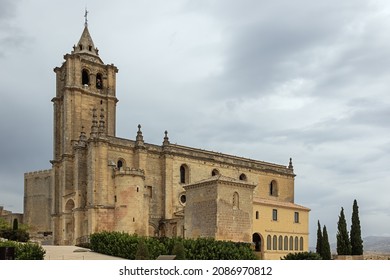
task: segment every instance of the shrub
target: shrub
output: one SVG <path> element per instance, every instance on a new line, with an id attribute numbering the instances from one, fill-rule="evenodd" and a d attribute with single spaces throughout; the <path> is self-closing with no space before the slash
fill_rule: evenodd
<path id="1" fill-rule="evenodd" d="M 165 238 L 141 237 L 134 234 L 132 235 L 126 233 L 112 232 L 93 233 L 90 237 L 90 247 L 93 251 L 101 253 L 120 257 L 128 259 L 136 259 L 136 254 L 141 238 L 149 251 L 149 259 L 155 259 L 160 255 L 166 255 L 172 253 L 175 244 L 180 242 L 184 247 L 185 258 L 191 260 L 234 260 L 236 259 L 251 260 L 257 259 L 251 248 L 249 243 L 237 243 L 229 241 L 217 241 L 211 238 L 186 239 L 178 238 Z"/>
<path id="2" fill-rule="evenodd" d="M 137 250 L 135 255 L 135 259 L 138 260 L 148 260 L 149 258 L 149 252 L 148 248 L 145 243 L 143 239 L 140 239 L 138 243 Z"/>
<path id="3" fill-rule="evenodd" d="M 179 241 L 177 241 L 174 246 L 172 250 L 171 254 L 176 256 L 175 260 L 185 260 L 186 258 L 185 253 L 185 249 L 183 243 Z"/>
<path id="4" fill-rule="evenodd" d="M 15 241 L 21 242 L 25 242 L 29 241 L 29 234 L 26 230 L 22 229 L 18 229 L 14 230 L 15 229 L 7 228 L 9 229 L 4 229 L 0 230 L 0 237 L 10 240 Z"/>
<path id="5" fill-rule="evenodd" d="M 15 259 L 18 260 L 43 260 L 46 253 L 44 249 L 38 244 L 30 242 L 25 243 L 21 243 L 13 241 L 6 241 L 4 242 L 0 242 L 0 247 L 15 247 Z"/>
<path id="6" fill-rule="evenodd" d="M 297 253 L 290 253 L 285 256 L 286 257 L 280 258 L 283 260 L 320 260 L 322 259 L 320 255 L 318 253 L 310 252 L 299 252 Z"/>

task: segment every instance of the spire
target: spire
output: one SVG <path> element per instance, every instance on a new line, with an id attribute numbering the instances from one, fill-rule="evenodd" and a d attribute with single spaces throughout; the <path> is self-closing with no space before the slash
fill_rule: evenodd
<path id="1" fill-rule="evenodd" d="M 87 17 L 89 12 L 86 8 L 84 17 L 85 17 L 84 29 L 80 38 L 78 44 L 73 47 L 74 51 L 71 53 L 83 53 L 90 54 L 95 56 L 99 56 L 97 47 L 96 49 L 93 42 L 93 41 L 88 29 L 88 19 Z"/>

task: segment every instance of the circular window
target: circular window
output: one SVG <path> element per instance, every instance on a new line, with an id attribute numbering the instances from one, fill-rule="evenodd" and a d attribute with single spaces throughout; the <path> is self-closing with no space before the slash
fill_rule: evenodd
<path id="1" fill-rule="evenodd" d="M 180 201 L 182 205 L 183 203 L 183 206 L 186 202 L 186 196 L 187 195 L 183 194 L 181 195 L 180 196 Z"/>

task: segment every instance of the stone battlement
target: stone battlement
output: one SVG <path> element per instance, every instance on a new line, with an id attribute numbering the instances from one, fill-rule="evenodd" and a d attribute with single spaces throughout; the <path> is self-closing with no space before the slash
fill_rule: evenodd
<path id="1" fill-rule="evenodd" d="M 52 171 L 52 169 L 48 169 L 44 170 L 41 170 L 29 172 L 24 173 L 24 176 L 33 176 L 46 174 L 49 175 Z"/>

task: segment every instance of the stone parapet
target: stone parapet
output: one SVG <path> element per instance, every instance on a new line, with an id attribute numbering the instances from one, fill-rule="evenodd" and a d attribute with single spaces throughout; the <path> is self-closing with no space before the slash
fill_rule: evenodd
<path id="1" fill-rule="evenodd" d="M 135 168 L 123 168 L 125 169 L 116 170 L 115 169 L 114 174 L 115 178 L 117 176 L 139 176 L 144 178 L 145 176 L 144 170 Z"/>

